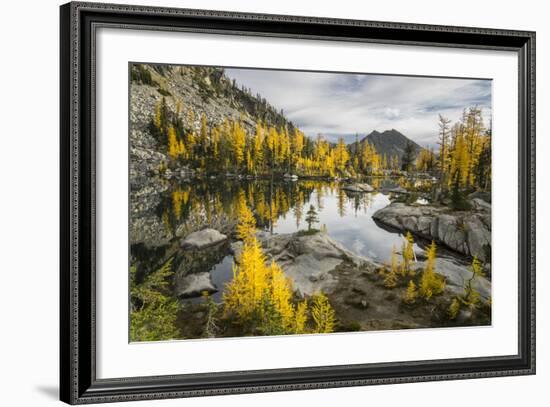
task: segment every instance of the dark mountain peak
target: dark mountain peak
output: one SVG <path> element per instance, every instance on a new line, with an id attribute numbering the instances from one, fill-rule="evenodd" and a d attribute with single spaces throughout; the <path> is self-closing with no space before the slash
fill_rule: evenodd
<path id="1" fill-rule="evenodd" d="M 377 130 L 374 130 L 360 141 L 361 144 L 368 142 L 375 147 L 378 153 L 382 155 L 386 154 L 387 157 L 394 157 L 396 154 L 400 161 L 407 143 L 411 143 L 415 148 L 418 153 L 423 148 L 412 140 L 408 138 L 398 130 L 392 128 L 392 129 L 381 132 Z"/>

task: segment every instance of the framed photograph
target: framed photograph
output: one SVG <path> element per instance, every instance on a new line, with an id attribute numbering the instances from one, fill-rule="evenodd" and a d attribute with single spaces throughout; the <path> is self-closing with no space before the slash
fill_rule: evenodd
<path id="1" fill-rule="evenodd" d="M 535 33 L 503 30 L 86 3 L 61 5 L 61 400 L 73 404 L 532 374 L 535 370 Z"/>

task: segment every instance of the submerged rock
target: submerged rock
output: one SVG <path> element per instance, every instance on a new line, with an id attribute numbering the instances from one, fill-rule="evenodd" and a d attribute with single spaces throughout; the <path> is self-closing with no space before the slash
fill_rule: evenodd
<path id="1" fill-rule="evenodd" d="M 216 286 L 212 283 L 210 272 L 201 272 L 187 275 L 177 279 L 176 286 L 177 286 L 176 291 L 177 295 L 184 298 L 189 297 L 196 297 L 202 295 L 203 292 L 207 292 L 210 294 L 216 292 L 217 290 Z"/>
<path id="2" fill-rule="evenodd" d="M 490 205 L 483 201 L 479 200 L 478 209 L 471 211 L 451 212 L 447 208 L 430 206 L 415 206 L 395 202 L 379 210 L 372 215 L 375 220 L 401 230 L 406 230 L 430 240 L 435 240 L 458 252 L 471 256 L 475 256 L 483 262 L 490 260 L 491 236 Z"/>
<path id="3" fill-rule="evenodd" d="M 227 240 L 227 236 L 221 233 L 214 229 L 209 228 L 190 233 L 181 243 L 182 248 L 198 249 L 202 249 L 210 246 L 218 244 Z"/>
<path id="4" fill-rule="evenodd" d="M 349 192 L 357 193 L 368 192 L 373 192 L 374 188 L 368 184 L 366 183 L 356 183 L 354 184 L 343 185 L 342 189 Z"/>

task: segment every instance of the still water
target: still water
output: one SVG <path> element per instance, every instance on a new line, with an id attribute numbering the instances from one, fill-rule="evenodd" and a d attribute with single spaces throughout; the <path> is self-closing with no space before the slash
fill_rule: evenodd
<path id="1" fill-rule="evenodd" d="M 312 227 L 325 229 L 330 236 L 351 251 L 380 263 L 389 261 L 393 247 L 399 250 L 403 242 L 403 235 L 395 231 L 390 231 L 375 223 L 372 217 L 373 213 L 391 203 L 392 196 L 381 192 L 363 193 L 348 193 L 341 188 L 341 184 L 329 181 L 313 181 L 305 180 L 282 182 L 225 180 L 221 182 L 210 182 L 176 185 L 163 192 L 159 204 L 151 214 L 165 230 L 159 234 L 172 234 L 173 240 L 165 245 L 178 248 L 174 254 L 177 263 L 182 264 L 189 261 L 177 246 L 174 242 L 202 224 L 216 226 L 221 230 L 224 224 L 236 220 L 238 205 L 244 202 L 254 210 L 258 228 L 275 234 L 290 233 L 309 228 L 306 219 L 308 210 L 313 206 L 318 220 Z M 233 259 L 226 244 L 223 249 L 225 253 L 220 253 L 207 262 L 201 261 L 195 264 L 200 265 L 200 270 L 191 268 L 188 272 L 196 272 L 210 270 L 212 280 L 219 291 L 213 295 L 214 301 L 220 301 L 224 284 L 231 280 Z M 159 249 L 163 241 L 159 235 L 157 248 L 143 252 L 144 245 L 140 242 L 133 242 L 131 248 L 134 259 L 143 259 L 165 251 Z M 376 184 L 380 180 L 371 180 L 371 184 Z"/>

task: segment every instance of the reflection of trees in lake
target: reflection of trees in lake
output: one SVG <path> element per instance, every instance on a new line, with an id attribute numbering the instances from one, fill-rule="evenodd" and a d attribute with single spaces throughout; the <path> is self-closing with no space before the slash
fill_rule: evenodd
<path id="1" fill-rule="evenodd" d="M 304 219 L 304 206 L 314 203 L 319 213 L 324 211 L 324 199 L 328 196 L 334 196 L 337 200 L 337 212 L 340 217 L 346 216 L 347 211 L 351 210 L 356 214 L 360 211 L 366 212 L 372 202 L 372 194 L 360 194 L 348 195 L 335 182 L 314 180 L 301 180 L 297 182 L 272 182 L 268 180 L 238 181 L 229 181 L 210 180 L 191 183 L 174 184 L 163 195 L 155 213 L 173 236 L 183 236 L 195 230 L 208 226 L 227 232 L 237 220 L 239 208 L 243 200 L 253 211 L 257 221 L 258 227 L 271 230 L 277 225 L 277 220 L 290 214 L 294 219 L 298 229 Z"/>
<path id="2" fill-rule="evenodd" d="M 293 213 L 295 218 L 296 223 L 296 227 L 299 228 L 303 215 L 303 207 L 302 203 L 305 201 L 304 198 L 303 191 L 299 190 L 301 191 L 298 191 L 298 195 L 296 201 L 296 203 L 293 209 Z"/>
<path id="3" fill-rule="evenodd" d="M 337 194 L 338 202 L 338 213 L 340 217 L 344 217 L 346 213 L 346 207 L 345 209 L 346 200 L 347 198 L 344 190 L 343 189 L 339 189 Z"/>
<path id="4" fill-rule="evenodd" d="M 366 214 L 373 201 L 373 195 L 369 193 L 357 193 L 352 195 L 348 199 L 350 204 L 353 208 L 355 216 L 361 210 Z"/>

